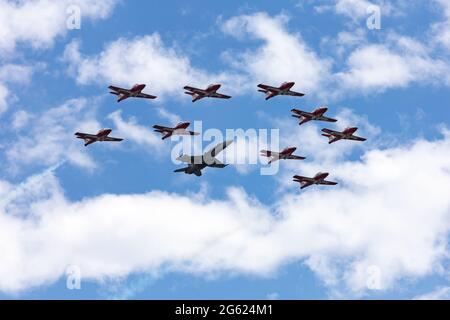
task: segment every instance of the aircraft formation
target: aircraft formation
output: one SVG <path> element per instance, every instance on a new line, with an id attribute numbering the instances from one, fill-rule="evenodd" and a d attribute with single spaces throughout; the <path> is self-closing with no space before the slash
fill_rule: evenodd
<path id="1" fill-rule="evenodd" d="M 193 174 L 197 176 L 202 176 L 202 170 L 208 167 L 213 168 L 224 168 L 229 165 L 220 162 L 216 157 L 220 153 L 230 145 L 233 141 L 223 141 L 202 155 L 195 156 L 181 155 L 176 160 L 186 163 L 187 167 L 173 171 L 177 173 Z M 205 98 L 230 99 L 233 97 L 217 92 L 221 88 L 221 84 L 213 84 L 204 89 L 188 86 L 184 86 L 185 94 L 192 96 L 193 103 Z M 118 97 L 118 103 L 130 98 L 157 99 L 158 96 L 142 93 L 146 86 L 145 84 L 136 84 L 130 89 L 123 88 L 115 86 L 109 86 L 110 93 Z M 286 82 L 277 87 L 261 84 L 258 85 L 258 91 L 265 94 L 265 100 L 269 100 L 277 96 L 285 96 L 304 97 L 304 93 L 296 92 L 291 90 L 295 84 L 294 82 Z M 297 118 L 300 126 L 311 121 L 318 121 L 334 123 L 338 120 L 324 116 L 329 109 L 325 107 L 320 107 L 311 112 L 295 109 L 291 109 L 292 117 Z M 356 127 L 350 127 L 341 131 L 337 131 L 326 128 L 322 129 L 322 136 L 327 137 L 330 145 L 340 140 L 366 141 L 367 139 L 354 135 L 358 128 Z M 154 131 L 161 134 L 163 141 L 175 135 L 183 135 L 192 136 L 199 135 L 199 133 L 186 130 L 190 127 L 190 122 L 182 122 L 174 127 L 170 127 L 158 125 L 153 126 Z M 86 147 L 96 142 L 120 142 L 124 140 L 120 138 L 109 137 L 113 129 L 102 129 L 97 134 L 81 133 L 79 132 L 75 133 L 76 138 L 84 140 Z M 281 160 L 305 160 L 306 157 L 294 155 L 297 147 L 288 147 L 280 151 L 262 150 L 260 155 L 269 158 L 268 164 Z M 300 183 L 301 189 L 314 185 L 324 185 L 333 186 L 338 184 L 335 182 L 326 180 L 330 174 L 322 171 L 311 177 L 307 177 L 295 175 L 292 181 Z"/>

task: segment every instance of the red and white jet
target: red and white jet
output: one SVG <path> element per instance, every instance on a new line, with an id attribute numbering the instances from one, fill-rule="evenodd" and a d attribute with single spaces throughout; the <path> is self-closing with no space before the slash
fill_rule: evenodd
<path id="1" fill-rule="evenodd" d="M 296 109 L 292 109 L 291 112 L 293 113 L 292 117 L 298 118 L 300 120 L 299 125 L 301 125 L 310 121 L 318 121 L 333 122 L 337 122 L 337 120 L 335 119 L 329 118 L 324 116 L 324 115 L 328 110 L 328 108 L 324 107 L 320 107 L 311 112 L 307 112 L 300 110 Z"/>
<path id="2" fill-rule="evenodd" d="M 325 180 L 329 175 L 329 173 L 325 173 L 319 172 L 312 178 L 295 175 L 293 178 L 294 180 L 292 181 L 297 182 L 301 183 L 301 189 L 303 189 L 313 185 L 330 185 L 330 186 L 339 184 L 335 182 Z"/>
<path id="3" fill-rule="evenodd" d="M 154 125 L 153 127 L 155 132 L 161 133 L 163 135 L 162 140 L 164 140 L 174 135 L 189 135 L 193 136 L 195 135 L 199 135 L 199 133 L 185 130 L 189 127 L 190 123 L 188 122 L 181 122 L 176 126 L 172 128 L 158 125 Z"/>
<path id="4" fill-rule="evenodd" d="M 303 97 L 305 94 L 297 92 L 291 91 L 291 89 L 295 84 L 295 82 L 285 82 L 279 87 L 275 87 L 263 84 L 259 84 L 258 86 L 259 90 L 258 91 L 266 94 L 266 98 L 264 99 L 268 100 L 276 96 L 281 95 L 286 95 L 290 96 Z"/>
<path id="5" fill-rule="evenodd" d="M 114 86 L 110 86 L 108 87 L 111 91 L 110 93 L 118 96 L 118 101 L 116 102 L 120 102 L 126 99 L 131 98 L 157 99 L 156 98 L 158 97 L 148 94 L 142 93 L 143 89 L 147 86 L 144 84 L 136 84 L 130 89 L 126 89 Z"/>
<path id="6" fill-rule="evenodd" d="M 76 138 L 81 139 L 85 141 L 85 146 L 87 146 L 93 143 L 98 142 L 118 142 L 123 141 L 123 139 L 117 138 L 109 137 L 109 135 L 112 131 L 112 129 L 102 129 L 96 134 L 79 133 L 79 132 L 75 133 Z"/>
<path id="7" fill-rule="evenodd" d="M 323 134 L 322 135 L 329 138 L 329 144 L 331 144 L 340 140 L 345 140 L 362 141 L 362 142 L 367 140 L 367 139 L 353 135 L 359 129 L 356 127 L 345 128 L 342 132 L 340 132 L 328 129 L 322 129 Z"/>
<path id="8" fill-rule="evenodd" d="M 268 163 L 269 164 L 279 160 L 303 160 L 307 159 L 304 157 L 293 155 L 293 153 L 298 149 L 294 147 L 289 147 L 291 148 L 286 148 L 280 152 L 276 152 L 264 150 L 261 151 L 261 156 L 269 157 L 270 159 Z"/>
<path id="9" fill-rule="evenodd" d="M 191 95 L 193 98 L 192 102 L 195 102 L 201 99 L 206 98 L 230 99 L 232 97 L 230 96 L 218 93 L 216 92 L 221 88 L 221 84 L 211 84 L 213 85 L 209 85 L 206 89 L 201 89 L 189 86 L 184 86 L 185 94 Z"/>

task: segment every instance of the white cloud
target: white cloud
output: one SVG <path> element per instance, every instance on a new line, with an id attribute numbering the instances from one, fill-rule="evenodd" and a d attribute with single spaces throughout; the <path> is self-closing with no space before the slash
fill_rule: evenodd
<path id="1" fill-rule="evenodd" d="M 37 49 L 47 48 L 53 45 L 54 40 L 59 36 L 64 35 L 68 30 L 67 25 L 67 21 L 71 14 L 66 11 L 72 5 L 80 7 L 82 19 L 95 19 L 108 17 L 118 0 L 104 0 L 100 1 L 78 0 L 64 0 L 54 1 L 46 0 L 18 1 L 0 0 L 0 54 L 11 54 L 18 44 L 25 44 Z"/>
<path id="2" fill-rule="evenodd" d="M 255 91 L 255 85 L 261 82 L 277 85 L 285 81 L 296 81 L 298 90 L 312 91 L 321 87 L 328 77 L 331 65 L 330 61 L 319 57 L 305 42 L 299 34 L 292 34 L 287 29 L 288 18 L 284 15 L 272 17 L 265 13 L 237 16 L 223 22 L 222 31 L 234 37 L 247 41 L 247 39 L 262 40 L 263 44 L 256 49 L 245 52 L 229 52 L 223 56 L 240 72 L 248 75 L 252 91 Z"/>
<path id="3" fill-rule="evenodd" d="M 15 130 L 23 129 L 13 133 L 16 136 L 13 144 L 7 143 L 13 139 L 10 135 L 5 138 L 8 140 L 1 140 L 6 157 L 8 169 L 14 172 L 24 167 L 37 164 L 42 165 L 53 165 L 65 160 L 76 166 L 92 169 L 95 165 L 94 161 L 91 158 L 84 150 L 80 141 L 74 138 L 74 132 L 85 130 L 91 132 L 97 132 L 101 127 L 95 119 L 95 101 L 89 101 L 83 98 L 70 100 L 59 106 L 48 110 L 40 114 L 19 114 L 14 121 L 16 125 Z M 27 118 L 32 117 L 34 118 L 32 125 L 23 127 L 23 115 Z"/>
<path id="4" fill-rule="evenodd" d="M 0 83 L 0 114 L 6 111 L 7 107 L 8 107 L 8 103 L 7 99 L 9 94 L 9 90 L 4 86 Z"/>
<path id="5" fill-rule="evenodd" d="M 76 41 L 67 46 L 64 55 L 64 60 L 68 61 L 71 65 L 70 69 L 80 84 L 107 82 L 122 85 L 131 86 L 136 82 L 149 84 L 148 91 L 162 97 L 169 95 L 183 97 L 183 86 L 188 85 L 201 86 L 205 87 L 211 83 L 224 83 L 224 91 L 231 92 L 236 92 L 239 87 L 239 77 L 225 73 L 211 74 L 201 69 L 194 67 L 187 56 L 174 47 L 170 47 L 164 44 L 158 32 L 150 35 L 128 39 L 121 38 L 107 45 L 103 52 L 95 56 L 85 57 L 80 52 L 80 43 Z"/>
<path id="6" fill-rule="evenodd" d="M 14 113 L 11 125 L 14 130 L 17 130 L 21 129 L 27 125 L 32 117 L 32 115 L 28 112 L 24 110 L 20 110 Z"/>
<path id="7" fill-rule="evenodd" d="M 438 4 L 442 10 L 443 15 L 445 20 L 441 22 L 433 24 L 431 30 L 435 41 L 443 46 L 450 52 L 450 3 L 445 0 L 435 0 L 434 3 Z"/>
<path id="8" fill-rule="evenodd" d="M 134 142 L 139 145 L 152 148 L 151 151 L 156 151 L 163 147 L 164 143 L 159 135 L 155 134 L 151 128 L 150 123 L 147 127 L 137 124 L 137 120 L 135 118 L 131 118 L 127 121 L 122 118 L 121 111 L 117 111 L 110 114 L 108 118 L 112 120 L 114 124 L 117 129 L 117 134 L 126 139 Z"/>
<path id="9" fill-rule="evenodd" d="M 336 82 L 340 88 L 337 93 L 354 92 L 360 92 L 364 93 L 382 91 L 394 88 L 404 88 L 414 83 L 425 84 L 441 84 L 444 78 L 444 85 L 449 85 L 449 80 L 448 73 L 450 69 L 448 64 L 444 61 L 433 58 L 425 45 L 413 39 L 408 37 L 392 34 L 387 37 L 385 44 L 369 44 L 356 48 L 350 55 L 346 63 L 346 70 L 339 72 L 334 75 Z"/>
<path id="10" fill-rule="evenodd" d="M 3 201 L 0 207 L 0 249 L 2 256 L 0 267 L 0 291 L 14 292 L 53 282 L 62 276 L 67 265 L 76 265 L 81 268 L 84 279 L 103 279 L 107 277 L 123 277 L 135 272 L 146 272 L 154 275 L 178 271 L 201 275 L 222 272 L 252 274 L 262 276 L 270 274 L 286 263 L 298 261 L 308 261 L 307 265 L 332 288 L 342 286 L 351 293 L 362 294 L 367 292 L 368 269 L 373 266 L 379 267 L 381 288 L 389 289 L 401 278 L 418 278 L 439 273 L 448 256 L 448 239 L 450 215 L 450 135 L 445 131 L 445 137 L 434 141 L 418 140 L 406 146 L 365 152 L 361 161 L 342 161 L 335 164 L 334 175 L 340 182 L 339 187 L 322 190 L 317 188 L 285 194 L 278 202 L 266 207 L 241 189 L 230 187 L 224 200 L 209 200 L 157 191 L 144 194 L 126 195 L 103 195 L 74 202 L 68 201 L 52 172 L 29 179 L 20 188 L 42 190 L 46 193 L 35 193 L 32 198 L 22 202 L 21 193 L 13 192 L 18 187 L 6 182 L 0 183 Z M 17 214 L 17 203 L 22 214 Z"/>
<path id="11" fill-rule="evenodd" d="M 6 85 L 14 84 L 25 85 L 29 83 L 31 79 L 34 69 L 29 66 L 13 64 L 5 64 L 0 67 L 0 115 L 8 109 L 9 101 L 10 100 L 15 98 Z"/>

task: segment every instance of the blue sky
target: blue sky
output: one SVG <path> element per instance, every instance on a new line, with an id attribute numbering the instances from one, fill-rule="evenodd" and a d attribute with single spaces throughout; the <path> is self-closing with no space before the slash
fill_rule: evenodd
<path id="1" fill-rule="evenodd" d="M 161 2 L 123 1 L 0 1 L 0 91 L 1 153 L 0 200 L 0 298 L 63 299 L 223 299 L 446 298 L 450 296 L 448 257 L 450 209 L 450 108 L 450 7 L 444 0 L 425 2 L 347 0 L 325 1 L 229 1 L 225 3 L 170 1 Z M 282 162 L 276 175 L 266 176 L 259 174 L 266 161 L 221 169 L 206 169 L 202 178 L 172 173 L 181 166 L 170 159 L 177 141 L 163 141 L 150 129 L 153 124 L 175 125 L 178 120 L 200 121 L 204 132 L 208 129 L 279 129 L 280 147 L 298 146 L 297 153 L 308 157 L 304 162 Z M 290 114 L 292 108 L 311 110 L 322 105 L 329 106 L 329 115 L 340 120 L 330 128 L 360 127 L 358 134 L 369 139 L 363 144 L 342 141 L 330 146 L 319 133 L 328 124 L 308 123 L 300 128 Z M 233 95 L 233 100 L 202 100 L 194 104 L 182 91 L 183 85 L 205 86 L 218 82 L 223 84 L 221 92 Z M 160 97 L 153 101 L 130 99 L 118 104 L 106 89 L 111 84 L 128 87 L 136 83 L 147 83 L 145 91 Z M 278 97 L 266 102 L 256 89 L 258 83 L 278 85 L 284 81 L 296 81 L 294 89 L 307 93 L 304 98 Z M 72 136 L 77 131 L 95 132 L 102 128 L 113 128 L 113 135 L 125 138 L 124 143 L 112 145 L 98 143 L 86 148 Z M 337 188 L 315 187 L 302 191 L 290 180 L 293 174 L 313 175 L 319 171 L 329 171 L 331 179 L 339 181 Z M 81 11 L 81 30 L 68 30 L 66 26 L 71 3 Z M 67 289 L 67 270 L 75 266 L 81 272 L 81 290 Z M 366 22 L 376 9 L 381 9 L 381 29 L 369 29 Z M 250 153 L 236 136 L 231 152 Z M 255 150 L 267 147 L 258 143 Z"/>

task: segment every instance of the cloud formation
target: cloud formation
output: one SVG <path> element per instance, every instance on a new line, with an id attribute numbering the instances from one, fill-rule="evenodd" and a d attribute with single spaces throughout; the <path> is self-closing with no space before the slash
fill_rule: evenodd
<path id="1" fill-rule="evenodd" d="M 178 97 L 184 96 L 182 88 L 188 84 L 196 86 L 206 86 L 212 83 L 223 83 L 228 90 L 235 92 L 239 87 L 239 77 L 225 72 L 214 74 L 193 66 L 188 56 L 176 49 L 165 44 L 157 32 L 150 35 L 128 39 L 122 38 L 106 45 L 104 51 L 94 56 L 84 56 L 80 51 L 80 43 L 76 41 L 67 46 L 63 58 L 70 63 L 72 72 L 80 84 L 107 82 L 131 87 L 135 83 L 145 83 L 149 85 L 148 92 L 156 92 L 158 96 L 163 98 L 168 95 Z"/>
<path id="2" fill-rule="evenodd" d="M 113 10 L 118 0 L 91 1 L 87 0 L 65 0 L 53 1 L 45 0 L 21 1 L 0 0 L 0 55 L 5 55 L 9 56 L 16 48 L 20 44 L 24 44 L 35 49 L 44 49 L 52 46 L 56 38 L 63 35 L 68 32 L 67 22 L 71 14 L 70 7 L 76 6 L 80 11 L 81 15 L 81 19 L 93 19 L 106 18 Z"/>
<path id="3" fill-rule="evenodd" d="M 66 160 L 70 163 L 76 166 L 91 169 L 95 167 L 95 162 L 89 155 L 85 153 L 81 143 L 74 137 L 74 133 L 78 131 L 86 131 L 95 133 L 101 128 L 99 123 L 95 120 L 95 101 L 83 98 L 69 100 L 61 105 L 50 109 L 39 114 L 28 113 L 24 111 L 16 113 L 13 118 L 13 129 L 10 135 L 0 139 L 0 142 L 5 154 L 5 161 L 3 165 L 12 172 L 16 172 L 24 167 L 45 166 L 51 166 Z M 33 121 L 31 125 L 25 126 L 26 122 L 32 117 Z M 14 138 L 14 144 L 8 143 L 12 139 L 11 134 Z"/>
<path id="4" fill-rule="evenodd" d="M 240 188 L 229 188 L 225 200 L 193 198 L 189 196 L 159 191 L 128 195 L 104 195 L 73 202 L 67 199 L 52 170 L 31 178 L 19 186 L 2 181 L 0 192 L 3 200 L 0 207 L 0 249 L 2 256 L 0 267 L 0 291 L 15 292 L 56 281 L 62 276 L 68 264 L 80 266 L 84 278 L 100 280 L 105 277 L 124 277 L 135 272 L 158 274 L 181 272 L 202 275 L 220 272 L 242 273 L 263 276 L 273 273 L 282 265 L 296 261 L 306 263 L 330 288 L 339 288 L 349 294 L 363 294 L 368 292 L 368 278 L 373 267 L 379 271 L 379 284 L 381 289 L 389 289 L 399 280 L 405 278 L 418 278 L 440 273 L 447 260 L 450 207 L 448 192 L 450 185 L 450 133 L 444 132 L 444 137 L 434 141 L 418 140 L 402 147 L 365 152 L 361 161 L 342 161 L 336 165 L 334 176 L 340 183 L 339 187 L 325 190 L 313 189 L 301 193 L 297 190 L 287 193 L 270 206 L 264 205 Z"/>

